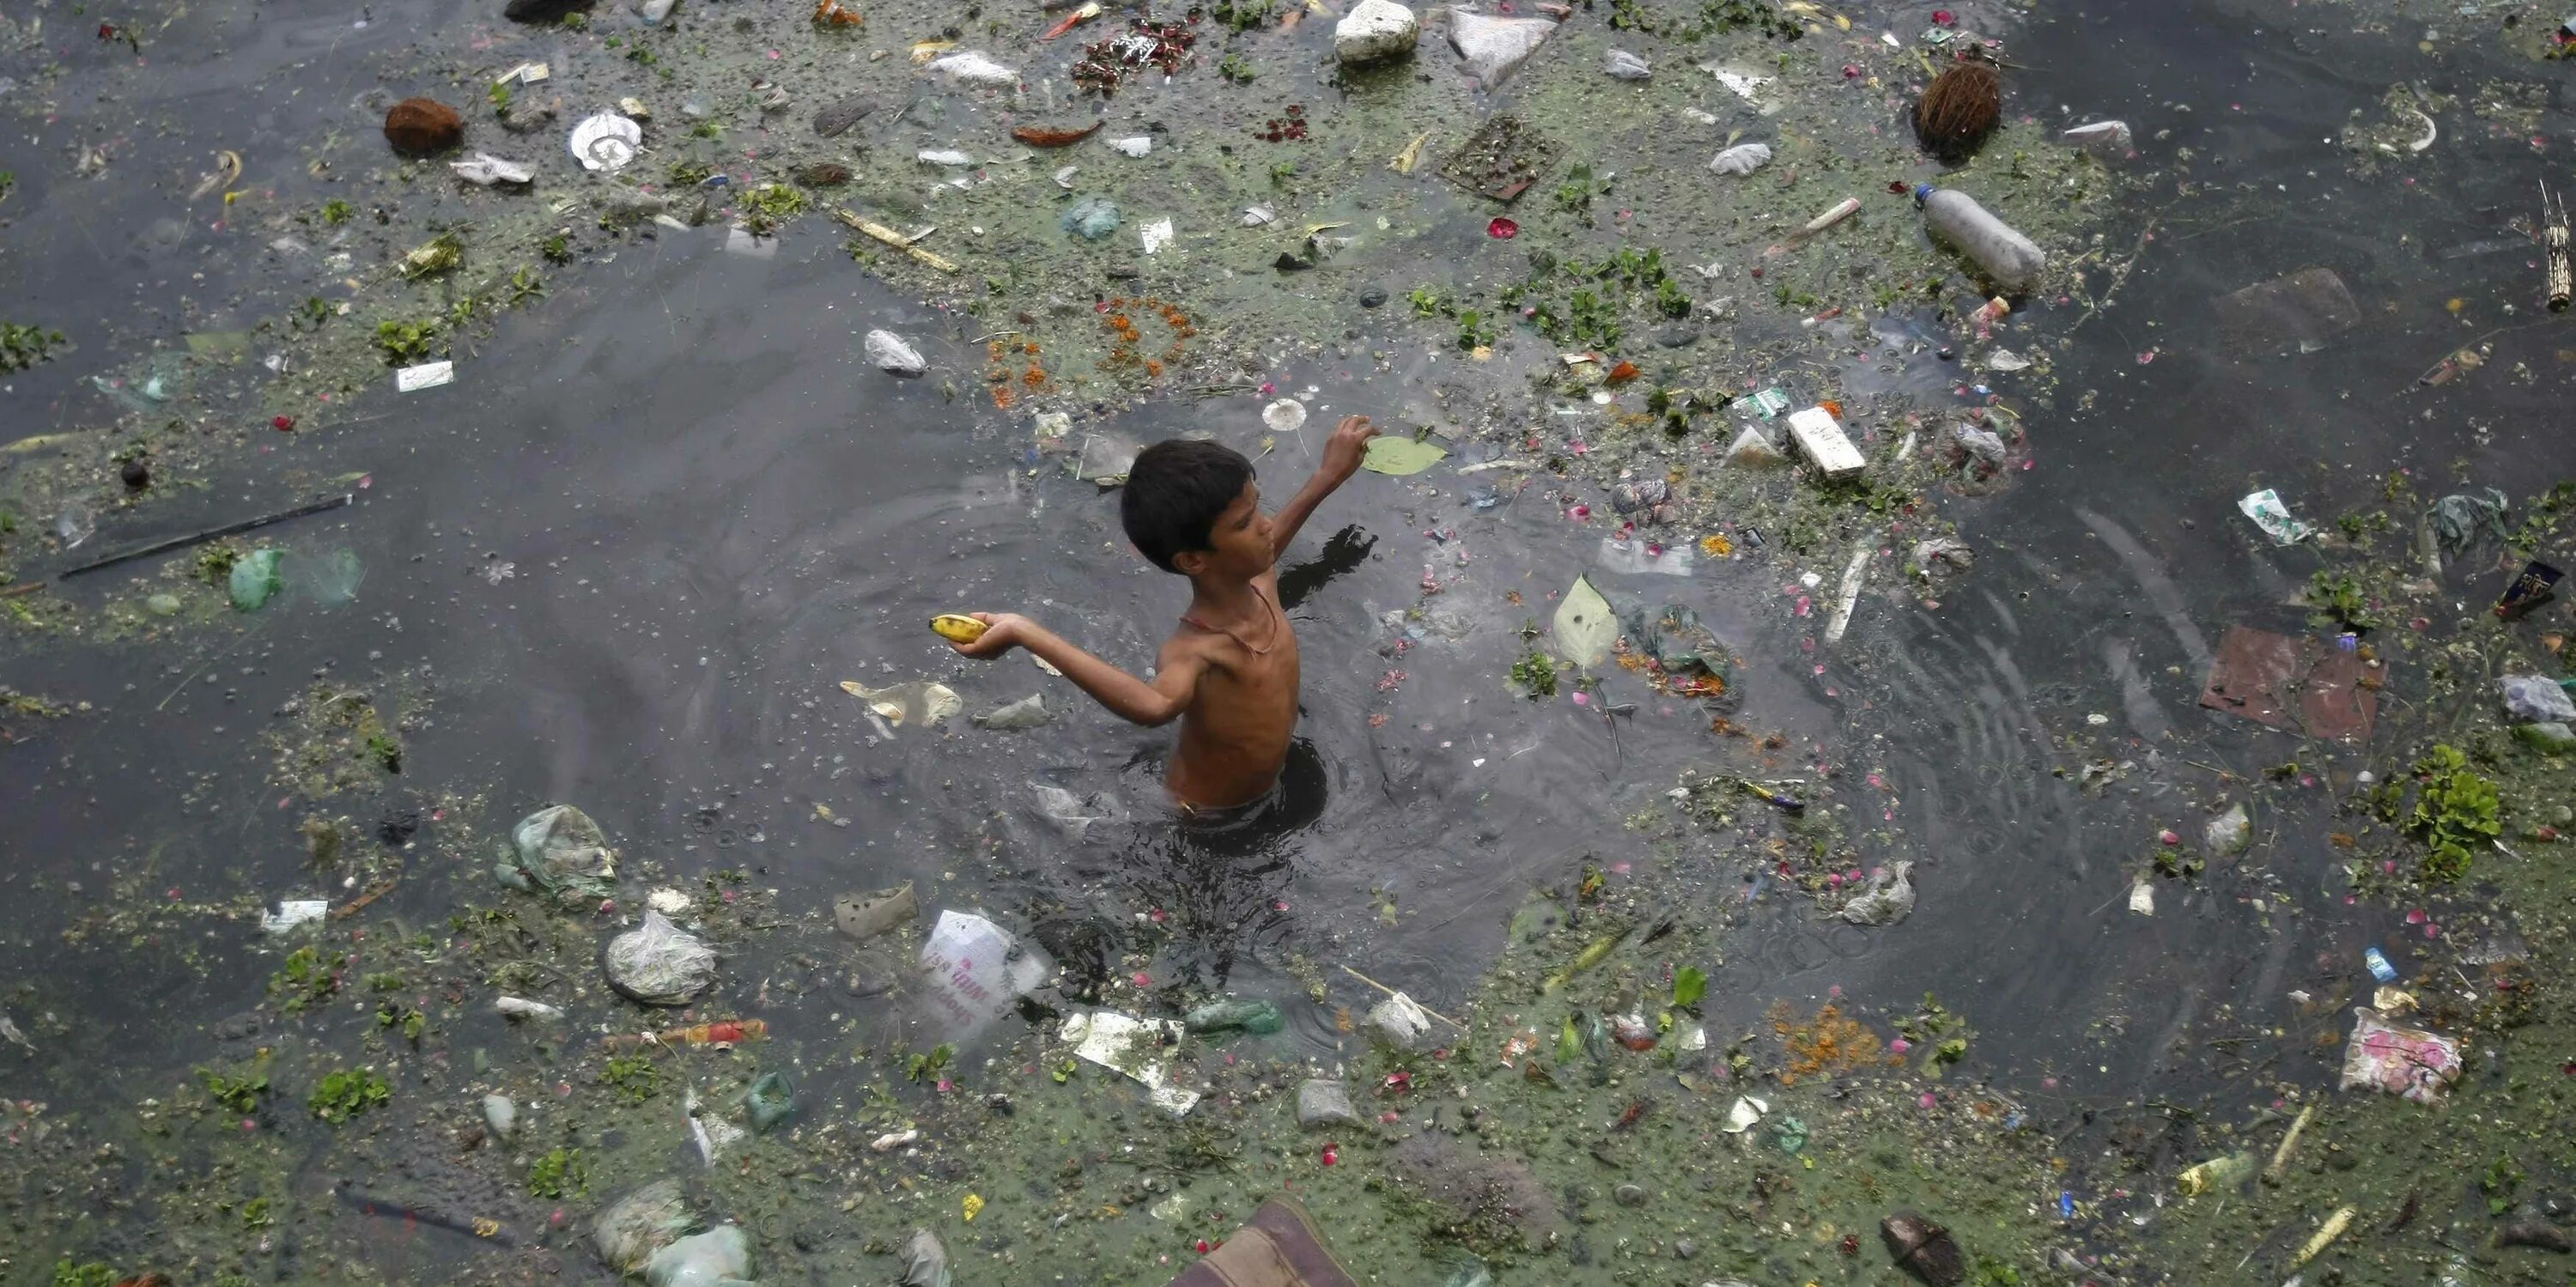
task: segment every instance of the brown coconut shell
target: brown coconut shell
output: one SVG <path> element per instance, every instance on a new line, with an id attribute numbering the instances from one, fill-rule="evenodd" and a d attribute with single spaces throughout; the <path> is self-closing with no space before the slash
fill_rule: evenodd
<path id="1" fill-rule="evenodd" d="M 1942 161 L 1955 164 L 1972 156 L 2000 124 L 2002 88 L 2000 74 L 1986 62 L 1958 62 L 1935 77 L 1919 97 L 1914 114 L 1915 128 L 1923 146 Z"/>
<path id="2" fill-rule="evenodd" d="M 385 137 L 396 151 L 408 156 L 423 156 L 445 151 L 458 145 L 462 139 L 465 124 L 456 110 L 432 99 L 415 97 L 398 102 L 388 111 L 384 125 Z"/>

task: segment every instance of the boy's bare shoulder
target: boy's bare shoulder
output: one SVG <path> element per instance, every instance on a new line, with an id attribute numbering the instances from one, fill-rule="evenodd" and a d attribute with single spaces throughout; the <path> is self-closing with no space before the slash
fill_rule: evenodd
<path id="1" fill-rule="evenodd" d="M 1165 668 L 1184 660 L 1213 662 L 1223 657 L 1222 646 L 1227 640 L 1224 635 L 1199 629 L 1185 623 L 1175 624 L 1173 632 L 1163 645 L 1160 654 L 1161 665 Z"/>

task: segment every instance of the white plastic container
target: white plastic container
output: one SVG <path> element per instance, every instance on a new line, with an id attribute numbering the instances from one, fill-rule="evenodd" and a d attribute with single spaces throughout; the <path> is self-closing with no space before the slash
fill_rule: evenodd
<path id="1" fill-rule="evenodd" d="M 1922 185 L 1914 191 L 1928 227 L 1941 239 L 1950 243 L 1984 268 L 1997 284 L 2016 290 L 2030 286 L 2045 268 L 2045 252 L 1964 193 Z"/>

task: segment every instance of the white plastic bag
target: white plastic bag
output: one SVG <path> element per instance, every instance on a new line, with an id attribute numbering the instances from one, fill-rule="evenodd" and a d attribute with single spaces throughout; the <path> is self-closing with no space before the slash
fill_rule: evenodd
<path id="1" fill-rule="evenodd" d="M 683 1006 L 712 983 L 717 956 L 712 949 L 653 910 L 648 910 L 636 928 L 612 939 L 602 953 L 603 972 L 611 986 L 622 995 L 645 1005 Z"/>
<path id="2" fill-rule="evenodd" d="M 904 338 L 889 331 L 879 329 L 868 332 L 864 341 L 865 354 L 870 362 L 888 373 L 900 376 L 918 376 L 926 372 L 926 362 L 918 350 Z"/>

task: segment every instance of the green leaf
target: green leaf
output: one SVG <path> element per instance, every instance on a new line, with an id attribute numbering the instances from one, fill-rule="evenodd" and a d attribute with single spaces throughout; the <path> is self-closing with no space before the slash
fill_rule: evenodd
<path id="1" fill-rule="evenodd" d="M 1386 475 L 1401 476 L 1419 473 L 1447 457 L 1447 450 L 1432 442 L 1399 436 L 1382 436 L 1371 439 L 1366 446 L 1362 463 L 1364 468 Z"/>
<path id="2" fill-rule="evenodd" d="M 1571 663 L 1582 667 L 1595 666 L 1608 657 L 1617 639 L 1619 626 L 1609 604 L 1586 578 L 1579 577 L 1565 594 L 1553 618 L 1552 630 L 1559 650 Z"/>
<path id="3" fill-rule="evenodd" d="M 1706 993 L 1707 975 L 1696 966 L 1686 966 L 1677 971 L 1673 987 L 1673 1005 L 1677 1008 L 1686 1008 L 1696 1005 Z"/>
<path id="4" fill-rule="evenodd" d="M 1582 1046 L 1575 1019 L 1570 1014 L 1564 1022 L 1556 1048 L 1555 1061 L 1560 1064 L 1572 1061 L 1582 1053 Z"/>

